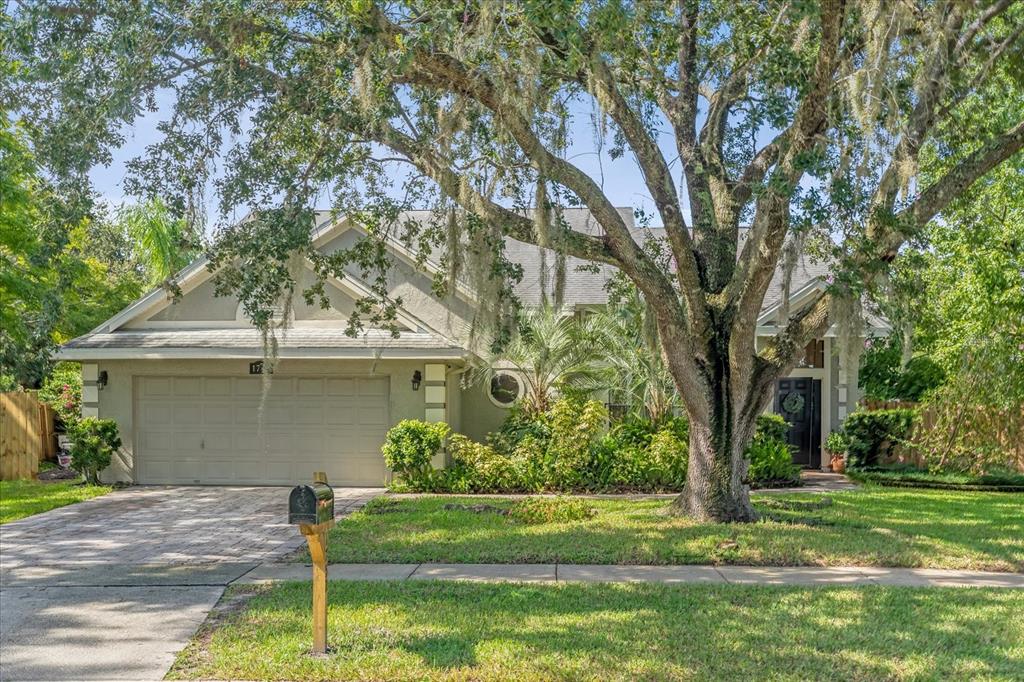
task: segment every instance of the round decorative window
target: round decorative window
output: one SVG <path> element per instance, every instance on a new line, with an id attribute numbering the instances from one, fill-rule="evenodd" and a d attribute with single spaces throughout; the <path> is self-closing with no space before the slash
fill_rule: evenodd
<path id="1" fill-rule="evenodd" d="M 514 374 L 507 372 L 497 372 L 492 376 L 489 388 L 489 395 L 492 401 L 498 406 L 507 408 L 512 406 L 521 395 L 522 391 L 522 386 L 520 381 Z"/>
<path id="2" fill-rule="evenodd" d="M 804 396 L 797 392 L 789 392 L 784 398 L 782 402 L 782 406 L 785 411 L 789 413 L 800 413 L 803 409 L 805 402 Z"/>

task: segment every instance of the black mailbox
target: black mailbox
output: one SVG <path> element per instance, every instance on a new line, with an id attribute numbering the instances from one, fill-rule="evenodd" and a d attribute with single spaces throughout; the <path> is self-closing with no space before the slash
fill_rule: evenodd
<path id="1" fill-rule="evenodd" d="M 309 485 L 301 485 L 294 487 L 290 494 L 289 501 L 289 523 L 315 525 L 328 522 L 334 520 L 334 495 L 332 487 L 324 483 L 313 483 Z"/>

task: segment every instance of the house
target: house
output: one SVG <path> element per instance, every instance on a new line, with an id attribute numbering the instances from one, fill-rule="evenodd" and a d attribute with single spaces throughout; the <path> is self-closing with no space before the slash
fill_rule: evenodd
<path id="1" fill-rule="evenodd" d="M 397 314 L 398 338 L 381 329 L 368 329 L 356 339 L 343 333 L 355 302 L 370 291 L 354 266 L 343 279 L 328 280 L 329 309 L 296 301 L 290 328 L 279 338 L 278 362 L 272 375 L 263 374 L 263 343 L 233 297 L 215 297 L 211 273 L 201 258 L 177 275 L 181 295 L 173 299 L 163 288 L 149 293 L 89 333 L 67 343 L 59 350 L 59 358 L 83 363 L 83 415 L 117 420 L 125 447 L 117 461 L 104 473 L 104 479 L 150 484 L 288 484 L 308 479 L 312 471 L 326 471 L 333 484 L 380 485 L 388 476 L 379 449 L 388 428 L 401 419 L 414 418 L 448 422 L 454 429 L 478 440 L 499 426 L 521 387 L 514 374 L 501 371 L 489 381 L 468 384 L 461 379 L 471 360 L 467 339 L 477 301 L 475 292 L 463 285 L 443 302 L 430 293 L 436 263 L 417 264 L 414 254 L 396 241 L 388 245 L 394 255 L 388 275 L 389 294 L 404 301 Z M 830 335 L 809 345 L 803 364 L 779 384 L 775 405 L 794 424 L 791 436 L 797 462 L 809 467 L 828 466 L 821 458 L 822 440 L 856 402 L 856 372 L 843 367 Z M 614 270 L 609 266 L 580 272 L 569 259 L 564 304 L 581 309 L 606 303 L 605 283 Z M 543 289 L 539 248 L 508 239 L 506 254 L 525 269 L 516 293 L 526 305 L 539 303 Z M 348 247 L 366 235 L 358 224 L 319 213 L 312 243 L 325 254 Z M 824 283 L 826 267 L 802 258 L 792 275 L 792 306 Z M 766 299 L 758 333 L 773 334 L 778 315 L 781 281 L 778 277 Z M 576 230 L 598 229 L 587 211 L 575 208 L 564 215 Z M 619 209 L 632 227 L 632 210 Z M 640 233 L 657 238 L 659 230 L 636 230 Z"/>

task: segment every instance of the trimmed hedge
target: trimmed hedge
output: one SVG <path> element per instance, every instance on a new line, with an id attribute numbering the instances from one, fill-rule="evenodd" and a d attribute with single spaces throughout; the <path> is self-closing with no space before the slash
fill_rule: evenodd
<path id="1" fill-rule="evenodd" d="M 909 437 L 917 419 L 917 413 L 914 409 L 900 408 L 855 412 L 846 418 L 842 429 L 846 439 L 846 465 L 850 470 L 878 465 L 880 458 L 889 455 L 895 447 Z"/>
<path id="2" fill-rule="evenodd" d="M 920 469 L 905 467 L 898 468 L 873 468 L 850 471 L 849 476 L 857 481 L 885 486 L 992 492 L 1024 492 L 1024 474 L 1007 473 L 1003 474 L 989 474 L 978 476 L 963 474 L 953 474 L 935 473 Z"/>

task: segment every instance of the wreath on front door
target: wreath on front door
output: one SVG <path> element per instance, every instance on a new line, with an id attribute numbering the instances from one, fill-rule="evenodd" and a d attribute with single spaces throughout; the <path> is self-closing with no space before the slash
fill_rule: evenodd
<path id="1" fill-rule="evenodd" d="M 797 392 L 789 392 L 782 401 L 782 406 L 785 411 L 789 413 L 798 413 L 802 412 L 805 403 L 805 399 L 803 395 Z"/>

